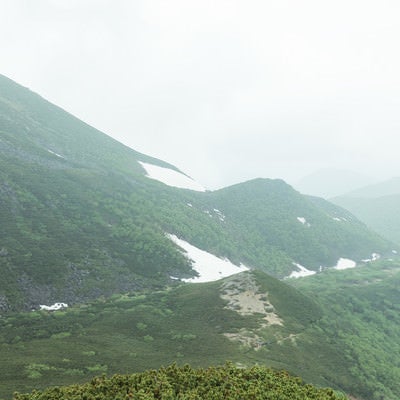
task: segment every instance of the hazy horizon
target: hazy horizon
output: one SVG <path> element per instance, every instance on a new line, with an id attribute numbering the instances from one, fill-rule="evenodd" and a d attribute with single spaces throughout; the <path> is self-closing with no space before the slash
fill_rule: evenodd
<path id="1" fill-rule="evenodd" d="M 290 0 L 278 2 L 225 0 L 196 2 L 179 0 L 164 1 L 56 0 L 6 0 L 1 3 L 0 25 L 2 56 L 1 73 L 36 92 L 81 119 L 136 150 L 172 163 L 211 190 L 257 177 L 280 178 L 292 183 L 320 169 L 351 170 L 378 180 L 400 175 L 400 160 L 398 156 L 400 119 L 400 55 L 396 51 L 400 28 L 397 20 L 400 4 L 394 1 L 381 3 L 350 0 L 330 3 L 307 0 L 301 3 Z"/>

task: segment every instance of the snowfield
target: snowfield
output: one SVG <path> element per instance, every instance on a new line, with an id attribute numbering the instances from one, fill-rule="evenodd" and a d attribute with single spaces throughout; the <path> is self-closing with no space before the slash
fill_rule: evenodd
<path id="1" fill-rule="evenodd" d="M 203 192 L 207 191 L 204 187 L 187 176 L 181 173 L 171 169 L 158 166 L 138 161 L 139 163 L 146 171 L 146 176 L 152 179 L 156 180 L 165 184 L 169 186 L 186 189 Z"/>
<path id="2" fill-rule="evenodd" d="M 193 261 L 192 267 L 197 272 L 199 276 L 187 279 L 182 279 L 182 281 L 195 283 L 216 281 L 223 278 L 245 271 L 250 269 L 242 264 L 239 266 L 233 264 L 227 258 L 223 259 L 198 248 L 185 241 L 178 238 L 177 236 L 168 234 L 167 236 L 176 244 L 183 249 L 187 258 Z"/>
<path id="3" fill-rule="evenodd" d="M 303 266 L 297 263 L 292 263 L 300 270 L 298 271 L 292 271 L 292 273 L 287 277 L 290 278 L 297 278 L 304 277 L 308 276 L 313 275 L 317 272 L 315 271 L 309 270 L 307 269 Z"/>
<path id="4" fill-rule="evenodd" d="M 342 270 L 356 267 L 356 262 L 350 259 L 343 258 L 339 258 L 338 262 L 337 263 L 333 268 L 338 270 Z"/>

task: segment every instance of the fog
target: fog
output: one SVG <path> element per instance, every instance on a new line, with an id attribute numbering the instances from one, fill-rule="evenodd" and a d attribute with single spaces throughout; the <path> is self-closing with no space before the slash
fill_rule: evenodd
<path id="1" fill-rule="evenodd" d="M 400 54 L 398 50 L 400 4 L 396 1 L 313 1 L 163 0 L 0 0 L 0 29 L 1 58 L 0 73 L 8 76 L 132 148 L 172 163 L 210 189 L 257 177 L 282 178 L 291 182 L 322 168 L 347 169 L 379 179 L 400 175 L 399 139 L 400 123 Z"/>

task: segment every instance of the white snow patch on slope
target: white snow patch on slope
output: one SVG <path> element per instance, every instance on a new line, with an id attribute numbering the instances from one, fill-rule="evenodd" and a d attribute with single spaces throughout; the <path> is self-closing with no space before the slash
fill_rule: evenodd
<path id="1" fill-rule="evenodd" d="M 311 224 L 307 222 L 307 220 L 303 217 L 297 217 L 297 220 L 304 225 L 308 227 L 312 226 L 311 225 Z"/>
<path id="2" fill-rule="evenodd" d="M 61 155 L 49 149 L 47 149 L 48 152 L 52 154 L 57 156 L 57 157 L 65 159 L 66 158 Z"/>
<path id="3" fill-rule="evenodd" d="M 221 222 L 224 222 L 226 217 L 221 211 L 215 208 L 213 209 L 216 214 Z"/>
<path id="4" fill-rule="evenodd" d="M 169 186 L 187 189 L 204 192 L 205 188 L 201 185 L 185 175 L 181 173 L 171 169 L 158 166 L 142 162 L 139 161 L 140 165 L 144 168 L 146 172 L 146 176 L 150 178 L 161 182 Z"/>
<path id="5" fill-rule="evenodd" d="M 55 311 L 63 309 L 68 307 L 68 304 L 64 303 L 56 303 L 50 306 L 44 305 L 39 305 L 40 309 L 40 310 L 51 311 Z"/>
<path id="6" fill-rule="evenodd" d="M 317 272 L 315 271 L 309 270 L 307 269 L 303 266 L 297 263 L 292 263 L 301 271 L 294 271 L 287 277 L 290 278 L 297 278 L 304 277 L 308 276 L 313 275 Z"/>
<path id="7" fill-rule="evenodd" d="M 333 268 L 338 270 L 342 270 L 356 267 L 356 262 L 350 259 L 343 258 L 339 258 L 338 262 L 337 263 Z"/>
<path id="8" fill-rule="evenodd" d="M 198 248 L 185 241 L 178 238 L 177 236 L 168 234 L 167 236 L 187 253 L 186 257 L 193 261 L 193 269 L 200 275 L 197 277 L 181 280 L 185 282 L 206 282 L 215 281 L 250 269 L 242 264 L 239 266 L 233 264 L 227 259 L 221 259 L 212 254 Z"/>
<path id="9" fill-rule="evenodd" d="M 377 253 L 372 253 L 371 257 L 370 259 L 366 259 L 360 260 L 363 262 L 370 262 L 375 261 L 381 258 L 381 255 Z"/>
<path id="10" fill-rule="evenodd" d="M 343 217 L 332 217 L 333 220 L 341 222 L 343 221 L 347 222 L 347 219 Z"/>

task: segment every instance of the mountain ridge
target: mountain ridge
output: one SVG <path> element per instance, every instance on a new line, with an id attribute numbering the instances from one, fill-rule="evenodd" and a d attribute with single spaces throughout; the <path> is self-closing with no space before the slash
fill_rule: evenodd
<path id="1" fill-rule="evenodd" d="M 76 303 L 121 291 L 171 284 L 171 277 L 188 278 L 195 275 L 190 261 L 165 234 L 173 234 L 199 248 L 222 258 L 226 257 L 238 264 L 243 263 L 282 278 L 289 275 L 298 263 L 314 270 L 335 265 L 340 257 L 363 259 L 374 253 L 388 253 L 393 246 L 373 233 L 355 219 L 342 224 L 336 223 L 328 213 L 308 200 L 281 180 L 256 179 L 212 192 L 200 192 L 172 187 L 149 177 L 141 163 L 147 163 L 181 173 L 177 168 L 131 149 L 86 124 L 19 85 L 3 77 L 0 81 L 0 218 L 4 223 L 0 238 L 0 268 L 8 277 L 0 286 L 0 308 L 4 310 L 34 307 L 38 305 L 59 302 Z M 306 218 L 311 220 L 305 224 L 299 222 Z"/>
<path id="2" fill-rule="evenodd" d="M 140 162 L 156 165 L 181 174 L 176 168 L 130 149 L 85 124 L 16 84 L 0 79 L 0 85 L 7 86 L 9 93 L 0 89 L 0 271 L 0 368 L 3 393 L 57 384 L 77 382 L 98 374 L 150 368 L 175 361 L 201 365 L 225 362 L 228 354 L 234 362 L 251 365 L 256 362 L 286 369 L 308 381 L 331 386 L 371 400 L 384 396 L 391 400 L 399 397 L 398 336 L 398 259 L 393 252 L 395 245 L 371 231 L 350 212 L 321 198 L 302 195 L 282 180 L 256 179 L 215 191 L 200 192 L 171 186 L 152 178 Z M 184 283 L 196 278 L 198 261 L 193 251 L 239 266 L 244 264 L 250 271 L 208 283 Z M 338 261 L 344 258 L 363 267 L 338 272 Z M 69 307 L 52 312 L 41 310 L 40 304 L 68 303 Z M 299 271 L 314 274 L 304 279 L 284 279 Z"/>

